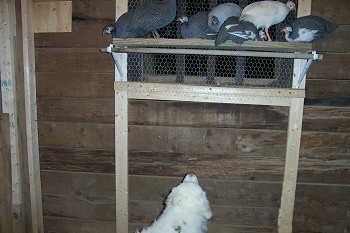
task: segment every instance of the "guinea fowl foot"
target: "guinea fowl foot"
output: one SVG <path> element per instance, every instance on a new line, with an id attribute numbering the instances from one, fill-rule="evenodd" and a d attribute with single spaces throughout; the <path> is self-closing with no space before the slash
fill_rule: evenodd
<path id="1" fill-rule="evenodd" d="M 270 34 L 269 36 L 268 28 L 265 28 L 265 32 L 267 37 L 267 41 L 272 41 Z"/>
<path id="2" fill-rule="evenodd" d="M 159 33 L 155 30 L 151 32 L 153 33 L 152 34 L 155 39 L 159 39 L 160 37 Z"/>

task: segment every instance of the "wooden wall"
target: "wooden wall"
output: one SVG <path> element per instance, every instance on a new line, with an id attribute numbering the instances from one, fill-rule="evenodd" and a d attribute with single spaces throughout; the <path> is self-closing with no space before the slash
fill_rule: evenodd
<path id="1" fill-rule="evenodd" d="M 207 192 L 214 215 L 209 224 L 209 232 L 276 232 L 284 160 L 288 109 L 283 107 L 243 106 L 238 105 L 181 103 L 160 101 L 131 101 L 129 123 L 130 175 L 130 232 L 134 231 L 135 227 L 150 223 L 160 212 L 162 203 L 170 188 L 178 184 L 186 172 L 193 171 L 198 174 L 202 186 Z M 45 232 L 69 233 L 114 232 L 115 205 L 114 168 L 114 66 L 110 55 L 98 52 L 100 48 L 106 47 L 112 39 L 101 35 L 103 26 L 114 19 L 115 0 L 73 0 L 73 14 L 72 33 L 57 33 L 39 34 L 35 35 L 40 154 Z M 340 25 L 337 31 L 329 37 L 314 44 L 315 49 L 324 55 L 324 60 L 312 66 L 307 83 L 307 98 L 305 106 L 296 202 L 294 232 L 316 232 L 343 233 L 349 231 L 350 214 L 350 65 L 350 22 L 349 18 L 350 4 L 349 0 L 334 0 L 330 9 L 328 0 L 313 0 L 312 12 Z"/>

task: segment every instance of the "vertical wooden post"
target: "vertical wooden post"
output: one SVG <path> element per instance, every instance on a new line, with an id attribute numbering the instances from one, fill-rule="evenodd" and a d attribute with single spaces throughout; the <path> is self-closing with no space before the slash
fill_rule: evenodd
<path id="1" fill-rule="evenodd" d="M 303 112 L 304 102 L 304 98 L 292 98 L 289 114 L 289 118 L 287 140 L 286 156 L 284 176 L 282 191 L 281 204 L 279 211 L 278 226 L 278 233 L 292 233 L 292 229 L 294 206 L 296 187 L 300 146 Z M 294 64 L 293 81 L 292 85 L 295 89 L 300 73 L 301 75 L 302 69 L 306 65 L 306 61 L 301 59 L 295 59 Z M 299 17 L 311 14 L 311 6 L 312 0 L 298 0 L 298 17 Z M 301 88 L 305 88 L 305 78 L 301 86 L 301 87 Z"/>
<path id="2" fill-rule="evenodd" d="M 27 157 L 28 169 L 28 176 L 30 192 L 31 223 L 33 232 L 42 233 L 44 232 L 43 221 L 42 200 L 41 185 L 40 173 L 39 150 L 38 142 L 37 119 L 36 86 L 35 67 L 34 33 L 33 30 L 33 0 L 21 0 L 22 24 L 23 52 L 24 90 L 25 112 Z"/>
<path id="3" fill-rule="evenodd" d="M 116 229 L 118 233 L 128 233 L 128 108 L 128 99 L 126 91 L 116 91 L 115 94 L 115 165 L 116 187 Z"/>
<path id="4" fill-rule="evenodd" d="M 0 164 L 0 225 L 0 233 L 9 233 L 13 232 L 12 217 L 12 183 L 11 160 L 10 132 L 9 124 L 10 124 L 9 118 L 9 114 L 4 114 L 0 113 Z"/>
<path id="5" fill-rule="evenodd" d="M 16 68 L 16 62 L 22 58 L 20 56 L 16 57 L 15 51 L 16 47 L 15 45 L 17 41 L 15 41 L 16 33 L 16 14 L 17 14 L 14 0 L 0 3 L 0 41 L 2 42 L 2 46 L 0 46 L 0 62 L 2 106 L 2 113 L 9 113 L 9 126 L 11 153 L 12 188 L 12 215 L 13 230 L 16 232 L 25 232 L 25 224 L 23 206 L 23 188 L 22 173 L 23 169 L 21 157 L 20 138 L 21 131 L 18 122 L 18 111 L 17 107 L 18 103 L 17 88 L 19 74 Z"/>
<path id="6" fill-rule="evenodd" d="M 128 225 L 129 221 L 128 204 L 129 201 L 128 196 L 128 110 L 128 99 L 126 91 L 115 91 L 115 170 L 116 192 L 116 233 L 128 233 Z M 127 81 L 127 53 L 116 53 L 116 58 L 121 65 L 123 77 L 121 77 L 119 71 L 115 68 L 115 81 Z M 116 20 L 122 14 L 128 10 L 128 0 L 118 0 L 116 3 Z"/>
<path id="7" fill-rule="evenodd" d="M 292 98 L 291 103 L 289 114 L 288 132 L 287 141 L 286 156 L 284 176 L 282 191 L 281 204 L 279 212 L 278 227 L 278 233 L 292 233 L 292 227 L 294 206 L 296 186 L 297 177 L 301 135 L 302 125 L 303 108 L 304 104 L 304 98 Z"/>

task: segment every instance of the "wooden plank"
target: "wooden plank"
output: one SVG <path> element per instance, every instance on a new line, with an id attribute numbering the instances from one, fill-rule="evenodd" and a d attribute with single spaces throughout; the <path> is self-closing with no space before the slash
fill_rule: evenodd
<path id="1" fill-rule="evenodd" d="M 106 35 L 102 35 L 102 30 L 106 23 L 107 22 L 95 21 L 72 21 L 72 32 L 66 33 L 37 33 L 34 35 L 35 39 L 35 46 L 38 47 L 82 47 L 99 48 L 103 47 L 112 42 L 112 38 Z M 99 4 L 103 4 L 100 1 Z M 76 1 L 73 2 L 76 4 Z"/>
<path id="2" fill-rule="evenodd" d="M 128 176 L 128 147 L 129 149 L 128 140 L 128 99 L 126 91 L 116 91 L 115 96 L 115 168 L 116 190 L 116 226 L 117 232 L 128 232 L 129 210 L 128 204 L 129 200 L 129 196 L 128 189 L 129 191 Z"/>
<path id="3" fill-rule="evenodd" d="M 187 40 L 179 39 L 139 39 L 135 38 L 129 39 L 122 39 L 114 38 L 112 43 L 118 46 L 139 47 L 171 47 L 194 48 L 213 48 L 217 49 L 214 44 L 213 40 L 193 39 L 185 39 Z M 298 51 L 301 52 L 310 51 L 311 47 L 311 44 L 299 43 L 277 42 L 262 42 L 248 41 L 240 45 L 234 43 L 230 41 L 228 41 L 222 45 L 220 45 L 219 49 L 234 49 L 252 51 L 273 51 L 290 52 L 294 52 Z"/>
<path id="4" fill-rule="evenodd" d="M 297 178 L 298 170 L 299 156 L 301 135 L 304 101 L 303 99 L 297 99 L 293 99 L 290 107 L 288 128 L 287 143 L 286 153 L 285 168 L 283 184 L 282 190 L 281 205 L 279 210 L 278 227 L 280 233 L 285 233 L 292 232 L 292 228 L 294 207 L 295 195 Z"/>
<path id="5" fill-rule="evenodd" d="M 72 1 L 57 1 L 47 2 L 33 2 L 33 29 L 34 33 L 58 32 L 72 32 Z"/>
<path id="6" fill-rule="evenodd" d="M 206 192 L 209 198 L 210 203 L 218 205 L 235 205 L 275 207 L 279 207 L 282 183 L 281 182 L 242 180 L 236 180 L 227 178 L 221 179 L 211 179 L 200 177 L 200 185 Z M 90 172 L 48 171 L 42 170 L 42 179 L 45 185 L 43 187 L 43 193 L 47 195 L 58 195 L 65 196 L 78 195 L 88 197 L 97 197 L 115 200 L 115 192 L 114 188 L 115 184 L 114 174 Z M 299 183 L 297 184 L 296 197 L 296 208 L 333 207 L 340 207 L 348 205 L 350 201 L 347 197 L 350 195 L 350 187 L 347 185 L 342 185 L 318 183 Z M 174 177 L 150 175 L 130 175 L 130 199 L 147 201 L 162 202 L 166 197 L 169 190 L 180 182 L 182 178 L 181 176 Z M 142 192 L 139 191 L 142 186 Z"/>
<path id="7" fill-rule="evenodd" d="M 25 177 L 29 180 L 31 217 L 31 229 L 33 232 L 44 233 L 43 220 L 41 188 L 40 172 L 39 151 L 37 119 L 36 98 L 35 62 L 34 38 L 33 25 L 33 2 L 31 1 L 21 0 L 22 28 L 22 32 L 23 40 L 22 44 L 23 48 L 23 67 L 24 87 L 25 117 L 26 133 L 25 137 L 26 145 L 28 173 Z"/>
<path id="8" fill-rule="evenodd" d="M 131 126 L 129 128 L 129 149 L 132 151 L 145 151 L 194 154 L 213 154 L 211 155 L 229 154 L 233 155 L 254 153 L 256 155 L 268 157 L 273 156 L 279 157 L 285 154 L 286 131 L 276 130 L 237 129 L 231 128 L 172 127 L 154 126 Z M 40 138 L 40 146 L 81 148 L 94 149 L 114 149 L 114 126 L 111 124 L 95 124 L 85 123 L 43 122 L 39 124 Z M 348 143 L 349 137 L 349 133 L 307 132 L 303 132 L 302 137 L 302 155 L 308 158 L 324 158 L 333 159 L 339 156 L 344 159 L 348 152 L 343 149 L 349 147 Z M 148 138 L 148 140 L 139 140 L 139 138 Z"/>
<path id="9" fill-rule="evenodd" d="M 10 124 L 9 114 L 5 114 L 1 113 L 0 116 L 0 129 L 1 133 L 0 138 L 0 150 L 1 154 L 0 159 L 0 204 L 1 202 L 0 209 L 0 232 L 6 232 L 10 233 L 13 232 L 12 215 L 12 182 L 11 159 Z"/>
<path id="10" fill-rule="evenodd" d="M 335 53 L 347 53 L 350 49 L 350 25 L 338 25 L 338 28 L 333 32 L 322 39 L 315 42 L 313 42 L 312 46 L 313 50 L 315 50 L 323 54 L 324 52 Z"/>
<path id="11" fill-rule="evenodd" d="M 338 0 L 332 1 L 332 6 L 334 6 L 330 9 L 326 9 L 325 5 L 329 4 L 329 1 L 325 0 L 314 0 L 312 6 L 312 12 L 311 10 L 312 15 L 316 15 L 325 18 L 325 19 L 337 24 L 349 25 L 350 24 L 350 20 L 348 16 L 348 12 L 350 11 L 350 5 L 349 1 L 343 0 Z"/>
<path id="12" fill-rule="evenodd" d="M 65 73 L 66 72 L 97 73 L 114 73 L 114 65 L 112 60 L 109 54 L 101 53 L 98 49 L 90 48 L 36 48 L 36 71 L 41 72 L 41 71 L 50 72 L 59 72 L 61 73 L 64 68 Z"/>
<path id="13" fill-rule="evenodd" d="M 36 72 L 37 82 L 37 94 L 38 98 L 42 97 L 71 98 L 88 98 L 91 100 L 95 98 L 99 99 L 114 98 L 114 90 L 110 88 L 114 84 L 113 73 L 87 73 L 65 72 L 66 73 L 58 72 Z"/>
<path id="14" fill-rule="evenodd" d="M 335 80 L 315 79 L 311 79 L 307 80 L 307 86 L 306 95 L 310 98 L 319 99 L 321 102 L 322 98 L 327 98 L 342 97 L 346 100 L 349 96 L 350 80 Z M 349 103 L 344 105 L 345 106 L 349 106 Z"/>
<path id="15" fill-rule="evenodd" d="M 285 107 L 272 106 L 240 105 L 185 102 L 181 103 L 170 101 L 159 101 L 131 100 L 129 103 L 129 125 L 136 125 L 180 126 L 197 127 L 228 127 L 233 128 L 256 129 L 287 130 L 288 117 L 288 109 Z M 53 98 L 39 98 L 37 103 L 38 107 L 38 121 L 92 123 L 114 123 L 113 107 L 114 99 L 66 98 L 55 97 Z M 350 109 L 346 107 L 318 106 L 304 106 L 303 131 L 336 132 L 342 132 L 346 133 L 350 131 L 350 126 L 348 123 L 350 116 Z"/>
<path id="16" fill-rule="evenodd" d="M 45 210 L 48 216 L 68 219 L 102 221 L 113 221 L 113 209 L 114 197 L 113 187 L 114 175 L 83 173 L 44 172 L 43 176 L 47 181 L 48 189 L 44 190 L 45 202 Z M 277 205 L 281 183 L 245 181 L 211 180 L 200 178 L 200 185 L 206 190 L 214 213 L 216 217 L 209 222 L 209 229 L 211 224 L 233 227 L 242 227 L 265 226 L 276 227 L 277 215 Z M 343 225 L 346 218 L 346 203 L 342 202 L 350 191 L 348 186 L 333 186 L 301 184 L 297 186 L 302 192 L 303 201 L 296 206 L 295 225 L 297 230 L 308 229 L 340 229 Z M 131 176 L 130 183 L 131 187 L 130 194 L 133 199 L 130 203 L 131 216 L 131 222 L 140 225 L 145 225 L 151 222 L 159 213 L 162 208 L 162 203 L 170 188 L 178 183 L 182 177 Z M 259 206 L 261 198 L 268 201 L 270 206 Z M 244 207 L 240 204 L 241 200 L 244 203 L 251 201 L 254 206 L 248 204 Z M 231 192 L 220 192 L 223 187 L 227 188 Z M 141 186 L 146 194 L 144 196 L 139 191 Z M 59 182 L 60 186 L 56 185 L 55 181 Z M 331 197 L 326 192 L 333 193 Z M 92 207 L 95 211 L 89 211 Z"/>
<path id="17" fill-rule="evenodd" d="M 193 154 L 173 152 L 136 152 L 130 151 L 129 167 L 129 173 L 137 175 L 181 176 L 190 170 L 194 171 L 202 177 L 212 178 L 229 179 L 255 180 L 264 181 L 268 180 L 273 181 L 281 181 L 283 174 L 283 153 L 278 156 L 269 156 L 238 154 L 233 157 L 232 154 Z M 68 149 L 58 148 L 42 147 L 40 155 L 42 169 L 51 170 L 93 172 L 114 173 L 114 150 Z M 342 184 L 347 184 L 349 177 L 349 163 L 346 154 L 338 156 L 334 155 L 327 158 L 326 156 L 304 157 L 301 155 L 299 174 L 299 180 L 303 182 L 318 182 Z M 316 149 L 315 154 L 319 153 Z"/>
<path id="18" fill-rule="evenodd" d="M 115 221 L 100 221 L 92 220 L 74 219 L 70 218 L 52 217 L 47 216 L 45 217 L 44 218 L 44 224 L 45 228 L 48 232 L 57 233 L 67 233 L 71 232 L 88 233 L 94 233 L 98 232 L 109 233 L 115 233 L 116 225 L 115 226 Z M 129 232 L 132 233 L 134 232 Z"/>
<path id="19" fill-rule="evenodd" d="M 348 65 L 350 62 L 350 54 L 346 53 L 323 53 L 324 57 L 322 61 L 323 62 L 314 62 L 314 64 L 310 67 L 310 71 L 308 73 L 308 79 L 318 79 L 341 80 L 349 80 L 350 67 Z"/>
<path id="20" fill-rule="evenodd" d="M 2 29 L 2 33 L 0 33 L 0 40 L 4 43 L 0 48 L 0 53 L 3 54 L 0 58 L 1 82 L 1 112 L 7 113 L 9 114 L 10 128 L 10 136 L 12 172 L 12 216 L 13 230 L 19 232 L 25 232 L 25 225 L 23 201 L 23 178 L 22 174 L 23 168 L 23 163 L 21 159 L 21 153 L 20 136 L 23 132 L 18 119 L 20 115 L 18 111 L 18 103 L 21 98 L 19 87 L 21 84 L 21 71 L 17 67 L 21 67 L 21 61 L 22 57 L 19 52 L 21 49 L 22 38 L 18 30 L 20 23 L 16 20 L 20 19 L 20 13 L 18 12 L 14 1 L 9 2 L 0 2 L 0 26 Z"/>
<path id="21" fill-rule="evenodd" d="M 180 101 L 224 103 L 245 104 L 266 105 L 289 106 L 291 97 L 302 98 L 304 97 L 304 90 L 282 89 L 237 88 L 217 87 L 196 86 L 173 84 L 160 84 L 124 82 L 115 82 L 114 86 L 116 90 L 128 91 L 128 98 L 133 99 L 173 100 Z M 173 90 L 170 92 L 167 90 Z"/>

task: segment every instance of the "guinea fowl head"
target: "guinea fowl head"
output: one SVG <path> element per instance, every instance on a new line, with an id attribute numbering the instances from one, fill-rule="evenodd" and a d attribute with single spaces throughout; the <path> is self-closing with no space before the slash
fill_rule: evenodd
<path id="1" fill-rule="evenodd" d="M 188 17 L 186 16 L 182 16 L 180 17 L 176 20 L 182 24 L 186 22 L 188 22 Z"/>
<path id="2" fill-rule="evenodd" d="M 102 35 L 106 35 L 105 34 L 109 35 L 114 31 L 114 27 L 113 24 L 109 24 L 105 26 L 102 31 Z"/>
<path id="3" fill-rule="evenodd" d="M 283 34 L 288 34 L 292 32 L 292 28 L 289 26 L 284 27 L 282 30 L 281 28 L 281 32 L 285 33 Z"/>
<path id="4" fill-rule="evenodd" d="M 212 25 L 219 25 L 220 22 L 219 21 L 218 17 L 214 16 L 213 15 L 211 19 Z"/>
<path id="5" fill-rule="evenodd" d="M 296 6 L 294 2 L 292 1 L 288 1 L 286 4 L 289 9 L 289 11 L 296 10 Z"/>

